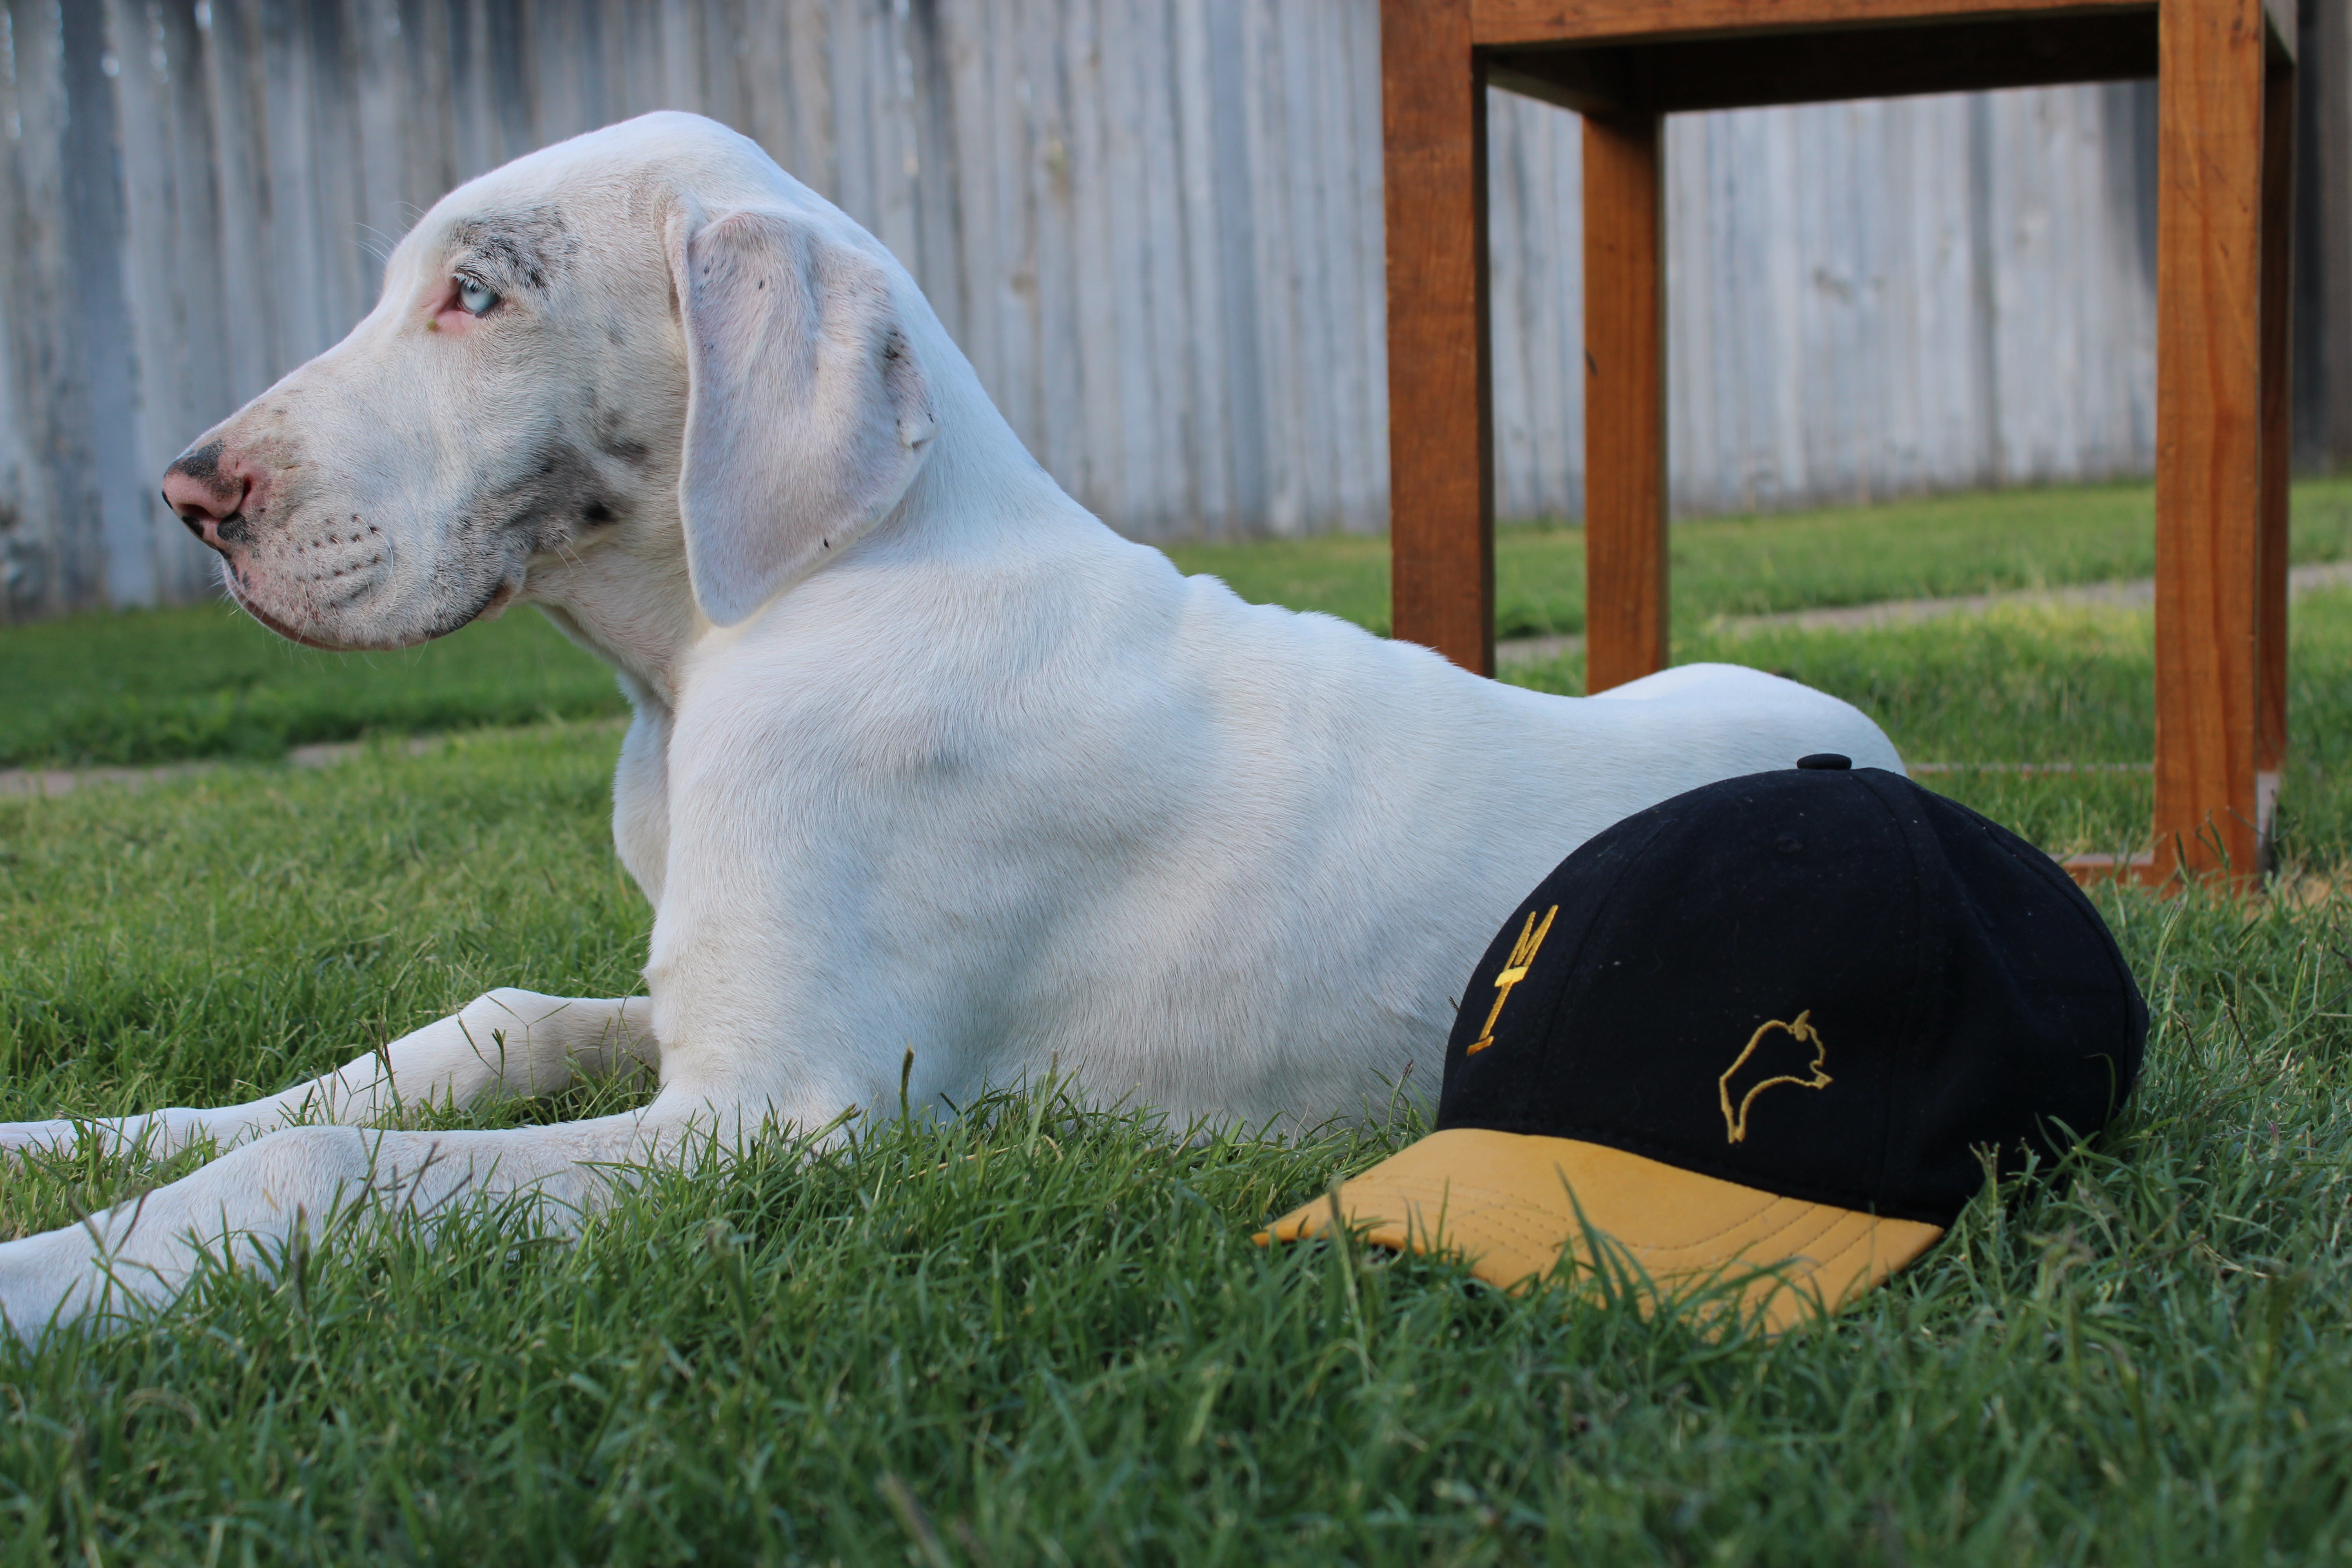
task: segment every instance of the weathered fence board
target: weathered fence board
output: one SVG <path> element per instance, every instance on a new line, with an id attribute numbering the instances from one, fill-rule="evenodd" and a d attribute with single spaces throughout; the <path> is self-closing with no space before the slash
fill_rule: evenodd
<path id="1" fill-rule="evenodd" d="M 154 497 L 155 476 L 189 437 L 344 332 L 373 301 L 383 253 L 421 209 L 459 180 L 550 141 L 656 107 L 695 108 L 737 126 L 874 229 L 910 267 L 1039 460 L 1116 527 L 1147 540 L 1384 526 L 1386 452 L 1376 6 L 1368 0 L 0 0 L 0 572 L 5 616 L 202 594 L 205 564 Z M 2127 86 L 1838 105 L 1676 119 L 1668 129 L 1672 480 L 1678 510 L 1715 511 L 2146 470 L 2151 459 L 2150 93 Z M 1582 503 L 1579 128 L 1561 111 L 1499 95 L 1491 113 L 1498 491 L 1504 515 L 1574 514 Z"/>

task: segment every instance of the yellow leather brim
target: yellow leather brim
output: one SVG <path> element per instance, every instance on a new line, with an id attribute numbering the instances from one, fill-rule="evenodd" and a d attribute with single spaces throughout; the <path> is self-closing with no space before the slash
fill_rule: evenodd
<path id="1" fill-rule="evenodd" d="M 1661 1287 L 1679 1288 L 1718 1276 L 1731 1282 L 1742 1313 L 1760 1311 L 1768 1331 L 1780 1332 L 1822 1310 L 1832 1313 L 1917 1258 L 1943 1235 L 1942 1227 L 1784 1197 L 1593 1143 L 1459 1127 L 1435 1132 L 1338 1188 L 1338 1205 L 1347 1226 L 1375 1246 L 1461 1255 L 1476 1277 L 1501 1289 L 1517 1291 L 1550 1274 L 1569 1253 L 1590 1265 L 1587 1229 L 1609 1239 Z M 1312 1237 L 1330 1229 L 1334 1205 L 1328 1194 L 1292 1211 L 1256 1238 L 1263 1243 Z"/>

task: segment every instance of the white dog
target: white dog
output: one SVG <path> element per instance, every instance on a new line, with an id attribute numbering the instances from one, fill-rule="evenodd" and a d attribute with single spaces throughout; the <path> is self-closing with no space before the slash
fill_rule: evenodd
<path id="1" fill-rule="evenodd" d="M 689 1128 L 738 1136 L 768 1121 L 820 1128 L 853 1109 L 894 1114 L 908 1050 L 911 1103 L 937 1106 L 1060 1068 L 1089 1092 L 1196 1117 L 1307 1124 L 1385 1104 L 1411 1064 L 1432 1090 L 1464 980 L 1504 915 L 1565 854 L 1599 829 L 1672 793 L 1825 750 L 1899 769 L 1887 738 L 1853 707 L 1782 679 L 1727 666 L 1685 667 L 1586 700 L 1515 690 L 1331 618 L 1253 605 L 1114 533 L 1068 498 L 1024 451 L 907 273 L 873 237 L 732 132 L 668 112 L 596 132 L 521 159 L 446 196 L 393 253 L 381 301 L 347 338 L 205 436 L 166 477 L 173 506 L 221 554 L 227 592 L 280 634 L 329 649 L 406 647 L 527 600 L 614 668 L 635 710 L 614 778 L 618 853 L 656 908 L 644 999 L 583 1001 L 499 991 L 322 1079 L 247 1106 L 158 1111 L 97 1130 L 118 1143 L 238 1145 L 188 1177 L 78 1226 L 0 1246 L 0 1312 L 21 1333 L 93 1310 L 104 1279 L 163 1300 L 224 1236 L 280 1241 L 362 1191 L 425 1215 L 463 1193 L 536 1191 L 577 1213 L 604 1191 L 597 1165 L 673 1153 Z M 366 1128 L 400 1104 L 533 1093 L 640 1061 L 658 1070 L 659 1093 L 640 1111 L 562 1126 L 437 1133 Z M 70 1144 L 73 1122 L 0 1127 L 7 1146 Z"/>

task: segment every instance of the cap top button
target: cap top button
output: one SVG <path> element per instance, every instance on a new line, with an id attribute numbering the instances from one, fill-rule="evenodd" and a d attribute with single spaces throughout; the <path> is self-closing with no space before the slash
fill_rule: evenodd
<path id="1" fill-rule="evenodd" d="M 1796 765 L 1799 769 L 1822 771 L 1846 771 L 1852 768 L 1851 759 L 1843 754 L 1830 752 L 1806 754 L 1798 760 Z"/>

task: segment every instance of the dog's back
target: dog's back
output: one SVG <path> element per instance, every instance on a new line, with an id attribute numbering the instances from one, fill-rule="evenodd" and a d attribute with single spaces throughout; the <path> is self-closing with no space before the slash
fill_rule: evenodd
<path id="1" fill-rule="evenodd" d="M 1212 578 L 1178 579 L 1163 565 L 1137 574 L 1175 605 L 1155 637 L 1136 637 L 1112 679 L 1147 688 L 1173 718 L 1133 761 L 1146 772 L 1187 781 L 1180 812 L 1137 828 L 1159 842 L 1176 876 L 1102 890 L 1106 902 L 1181 959 L 1150 967 L 1155 983 L 1117 1004 L 1137 1033 L 1131 1079 L 1153 1102 L 1256 1115 L 1349 1113 L 1376 1103 L 1412 1063 L 1423 1092 L 1433 1093 L 1444 1040 L 1471 969 L 1501 920 L 1558 861 L 1601 828 L 1664 797 L 1729 775 L 1790 766 L 1806 752 L 1841 751 L 1864 766 L 1902 766 L 1885 733 L 1852 706 L 1790 681 L 1735 666 L 1683 667 L 1593 700 L 1550 696 L 1482 679 L 1421 647 L 1381 639 L 1332 617 L 1245 604 Z"/>

